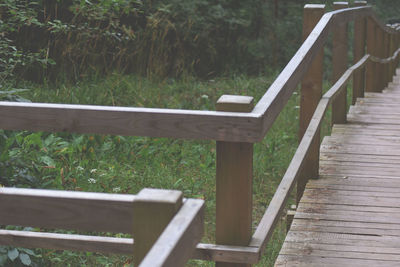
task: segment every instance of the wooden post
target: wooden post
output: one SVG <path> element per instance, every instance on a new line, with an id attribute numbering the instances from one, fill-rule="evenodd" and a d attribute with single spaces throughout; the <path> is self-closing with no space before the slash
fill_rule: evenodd
<path id="1" fill-rule="evenodd" d="M 382 29 L 378 26 L 376 26 L 376 46 L 377 52 L 376 56 L 379 58 L 384 58 L 384 33 Z M 376 83 L 376 92 L 380 92 L 383 90 L 384 84 L 384 68 L 383 64 L 377 63 L 376 72 L 377 70 Z"/>
<path id="2" fill-rule="evenodd" d="M 395 51 L 394 42 L 394 36 L 391 32 L 389 35 L 389 56 L 391 57 Z M 390 64 L 389 62 L 389 76 L 388 83 L 389 83 L 393 80 L 394 70 L 394 63 L 393 60 Z"/>
<path id="3" fill-rule="evenodd" d="M 373 56 L 377 56 L 376 49 L 376 26 L 374 21 L 372 18 L 368 18 L 367 21 L 367 53 Z M 366 84 L 365 91 L 368 92 L 376 92 L 376 85 L 375 83 L 377 74 L 376 71 L 376 64 L 371 61 L 370 60 L 367 64 L 366 69 Z"/>
<path id="4" fill-rule="evenodd" d="M 313 114 L 322 96 L 323 66 L 323 47 L 315 58 L 308 71 L 304 77 L 301 84 L 300 114 L 299 117 L 299 140 L 301 140 L 311 120 Z M 297 193 L 296 197 L 297 203 L 299 202 L 308 179 L 318 177 L 319 161 L 320 133 L 318 132 L 310 149 L 309 155 L 302 172 L 297 182 Z M 325 12 L 325 5 L 306 4 L 304 8 L 303 21 L 303 40 L 306 39 Z"/>
<path id="5" fill-rule="evenodd" d="M 139 192 L 133 203 L 134 216 L 133 225 L 134 251 L 134 256 L 135 266 L 138 266 L 166 227 L 182 205 L 182 192 L 171 190 L 147 189 L 145 188 Z"/>
<path id="6" fill-rule="evenodd" d="M 385 31 L 383 29 L 382 34 L 383 34 L 382 43 L 382 58 L 387 58 L 389 54 L 388 48 L 389 44 L 389 34 Z M 386 87 L 388 80 L 388 68 L 389 64 L 381 64 L 382 72 L 383 72 L 382 79 L 382 90 Z"/>
<path id="7" fill-rule="evenodd" d="M 388 38 L 387 49 L 387 57 L 391 57 L 392 56 L 394 51 L 393 52 L 392 36 L 393 38 L 392 33 L 387 33 Z M 393 62 L 391 62 L 387 64 L 387 81 L 385 85 L 385 89 L 391 81 L 392 79 L 392 74 Z"/>
<path id="8" fill-rule="evenodd" d="M 338 25 L 334 28 L 333 32 L 332 47 L 332 84 L 334 84 L 342 75 L 346 70 L 348 63 L 347 52 L 348 54 L 348 39 L 347 24 L 342 25 Z M 331 124 L 341 124 L 346 123 L 347 103 L 347 90 L 342 90 L 332 102 L 332 115 Z M 334 10 L 338 10 L 348 8 L 348 2 L 334 2 L 333 4 Z"/>
<path id="9" fill-rule="evenodd" d="M 286 217 L 286 233 L 290 232 L 289 231 L 294 218 L 296 211 L 297 208 L 296 205 L 291 205 L 287 212 Z"/>
<path id="10" fill-rule="evenodd" d="M 399 47 L 399 39 L 400 35 L 399 33 L 395 33 L 393 37 L 394 37 L 394 51 L 396 51 Z M 396 71 L 398 67 L 400 59 L 398 56 L 397 58 L 394 62 L 394 71 L 393 75 L 397 74 L 396 73 Z"/>
<path id="11" fill-rule="evenodd" d="M 399 48 L 400 44 L 400 35 L 398 32 L 395 36 L 395 50 L 397 50 Z M 396 73 L 396 71 L 399 65 L 400 59 L 400 57 L 397 57 L 396 61 L 395 59 L 394 76 Z"/>
<path id="12" fill-rule="evenodd" d="M 366 36 L 366 18 L 359 18 L 354 20 L 354 35 L 353 56 L 354 60 L 353 61 L 354 64 L 360 60 L 365 54 Z M 358 97 L 364 97 L 365 77 L 365 69 L 363 68 L 360 70 L 355 72 L 353 76 L 353 85 L 352 104 L 354 105 Z M 357 7 L 366 6 L 368 2 L 364 1 L 355 1 L 353 6 Z"/>
<path id="13" fill-rule="evenodd" d="M 391 33 L 391 56 L 393 56 L 398 47 L 396 45 L 396 35 L 398 34 Z M 390 82 L 394 81 L 393 80 L 393 76 L 395 75 L 397 65 L 396 64 L 396 60 L 393 60 L 391 64 L 391 73 Z"/>
<path id="14" fill-rule="evenodd" d="M 246 246 L 249 244 L 252 234 L 252 193 L 253 157 L 253 144 L 242 142 L 228 142 L 216 141 L 217 150 L 216 169 L 216 243 L 222 245 L 231 245 Z M 253 108 L 253 97 L 244 96 L 222 95 L 217 102 L 216 107 L 217 111 L 240 112 L 251 112 Z M 241 264 L 217 262 L 216 267 L 249 267 L 251 264 Z"/>

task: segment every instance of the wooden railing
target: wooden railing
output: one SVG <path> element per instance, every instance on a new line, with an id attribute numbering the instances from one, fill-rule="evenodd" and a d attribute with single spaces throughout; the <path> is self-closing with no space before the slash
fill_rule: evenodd
<path id="1" fill-rule="evenodd" d="M 134 239 L 130 238 L 118 238 L 102 236 L 61 234 L 57 233 L 7 230 L 0 230 L 0 245 L 9 245 L 21 247 L 36 247 L 63 250 L 77 250 L 108 253 L 133 254 L 135 262 L 141 266 L 183 266 L 190 257 L 203 234 L 204 201 L 195 199 L 183 199 L 181 191 L 149 189 L 144 189 L 137 195 L 128 195 L 50 190 L 0 188 L 0 225 L 13 225 L 44 228 L 49 229 L 65 229 L 70 230 L 121 233 L 133 235 Z"/>
<path id="2" fill-rule="evenodd" d="M 321 122 L 329 103 L 333 105 L 332 116 L 332 123 L 344 123 L 346 119 L 346 85 L 353 76 L 353 103 L 356 97 L 362 97 L 364 91 L 381 91 L 390 80 L 398 64 L 400 39 L 397 29 L 381 24 L 371 9 L 364 1 L 355 1 L 356 7 L 347 8 L 347 2 L 338 2 L 334 4 L 335 10 L 325 14 L 325 5 L 306 5 L 304 9 L 304 43 L 253 109 L 253 97 L 223 95 L 217 102 L 217 111 L 204 111 L 96 106 L 55 104 L 0 102 L 0 128 L 10 130 L 23 130 L 109 134 L 216 140 L 217 152 L 216 244 L 198 244 L 192 258 L 221 262 L 241 263 L 234 266 L 245 266 L 259 261 L 262 253 L 283 211 L 292 189 L 297 181 L 297 200 L 299 200 L 308 179 L 318 177 L 319 148 Z M 253 144 L 262 140 L 300 83 L 302 84 L 300 110 L 300 144 L 269 206 L 253 235 L 252 233 L 252 178 Z M 334 85 L 322 98 L 323 56 L 323 49 L 328 40 L 329 34 L 333 34 L 332 78 Z M 347 33 L 348 23 L 354 21 L 354 66 L 347 70 Z M 219 262 L 217 266 L 229 266 Z M 378 63 L 386 67 L 377 67 Z"/>

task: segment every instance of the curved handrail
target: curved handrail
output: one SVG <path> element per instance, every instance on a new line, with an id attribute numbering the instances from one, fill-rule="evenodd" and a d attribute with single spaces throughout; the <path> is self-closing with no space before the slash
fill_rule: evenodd
<path id="1" fill-rule="evenodd" d="M 320 20 L 308 37 L 280 74 L 257 104 L 253 110 L 254 113 L 263 118 L 262 125 L 262 131 L 261 138 L 263 138 L 283 108 L 309 68 L 314 58 L 327 41 L 329 33 L 332 32 L 333 27 L 347 23 L 351 21 L 365 17 L 369 17 L 373 19 L 376 24 L 383 30 L 389 33 L 396 33 L 397 31 L 381 23 L 372 10 L 370 6 L 365 7 L 358 7 L 338 10 L 326 13 Z"/>
<path id="2" fill-rule="evenodd" d="M 287 102 L 309 68 L 313 60 L 328 40 L 328 35 L 332 32 L 334 27 L 358 19 L 367 17 L 371 19 L 383 30 L 389 33 L 397 33 L 397 30 L 382 24 L 377 18 L 370 7 L 358 7 L 333 11 L 325 14 L 297 52 L 250 113 L 237 112 L 203 111 L 164 109 L 108 107 L 81 105 L 0 102 L 0 124 L 3 129 L 20 129 L 52 131 L 66 131 L 88 133 L 99 133 L 169 137 L 176 138 L 205 139 L 225 141 L 256 142 L 262 140 L 272 124 Z M 227 246 L 200 244 L 197 247 L 198 258 L 218 260 L 222 252 L 237 254 L 240 248 L 247 248 L 246 256 L 252 254 L 251 260 L 255 260 L 265 246 L 277 221 L 302 166 L 312 140 L 321 122 L 320 117 L 324 115 L 327 107 L 331 101 L 343 88 L 355 71 L 363 67 L 369 60 L 380 63 L 387 63 L 399 58 L 399 49 L 395 55 L 387 59 L 379 59 L 373 56 L 367 55 L 345 73 L 325 95 L 320 102 L 301 142 L 274 196 L 252 239 L 249 247 Z"/>
<path id="3" fill-rule="evenodd" d="M 357 70 L 364 68 L 369 61 L 371 61 L 383 64 L 391 63 L 399 57 L 400 53 L 400 49 L 399 47 L 391 57 L 381 59 L 367 54 L 345 72 L 327 92 L 323 96 L 319 102 L 311 120 L 290 164 L 277 189 L 253 236 L 249 246 L 258 248 L 260 253 L 264 250 L 265 246 L 272 234 L 276 224 L 280 218 L 280 215 L 284 208 L 291 192 L 303 167 L 310 147 L 322 122 L 327 109 L 329 105 L 340 92 L 346 89 L 345 85 L 346 85 Z"/>
<path id="4" fill-rule="evenodd" d="M 394 54 L 393 55 L 393 56 L 386 58 L 381 59 L 377 57 L 371 56 L 370 60 L 373 62 L 378 63 L 385 64 L 389 63 L 393 61 L 397 58 L 399 53 L 400 53 L 400 48 L 397 50 L 396 50 Z"/>
<path id="5" fill-rule="evenodd" d="M 2 129 L 13 130 L 54 131 L 63 131 L 83 133 L 112 134 L 140 136 L 214 140 L 221 141 L 244 142 L 252 143 L 261 141 L 285 105 L 311 64 L 314 58 L 326 42 L 333 27 L 360 18 L 368 17 L 375 21 L 380 28 L 389 33 L 396 33 L 396 30 L 383 24 L 378 20 L 370 7 L 357 7 L 329 12 L 325 14 L 297 52 L 250 113 L 238 112 L 208 111 L 128 107 L 108 107 L 100 106 L 33 103 L 0 102 L 0 124 Z"/>

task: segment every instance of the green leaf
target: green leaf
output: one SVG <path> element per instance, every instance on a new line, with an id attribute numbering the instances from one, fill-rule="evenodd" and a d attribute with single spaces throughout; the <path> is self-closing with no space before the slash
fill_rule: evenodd
<path id="1" fill-rule="evenodd" d="M 14 249 L 8 251 L 8 258 L 12 261 L 13 261 L 19 256 L 19 252 L 18 250 L 14 248 Z"/>
<path id="2" fill-rule="evenodd" d="M 20 253 L 19 257 L 21 261 L 24 265 L 29 266 L 31 264 L 31 260 L 29 256 L 30 255 L 28 255 L 24 253 Z"/>
<path id="3" fill-rule="evenodd" d="M 19 250 L 24 252 L 29 255 L 33 256 L 37 256 L 36 255 L 32 250 L 24 248 L 19 248 Z"/>
<path id="4" fill-rule="evenodd" d="M 6 263 L 8 258 L 7 255 L 0 255 L 0 266 L 5 266 Z"/>
<path id="5" fill-rule="evenodd" d="M 4 246 L 0 246 L 0 253 L 6 253 L 7 252 L 7 248 Z"/>
<path id="6" fill-rule="evenodd" d="M 40 156 L 40 161 L 47 165 L 48 166 L 55 166 L 55 163 L 53 159 L 48 156 L 42 156 L 41 158 Z"/>

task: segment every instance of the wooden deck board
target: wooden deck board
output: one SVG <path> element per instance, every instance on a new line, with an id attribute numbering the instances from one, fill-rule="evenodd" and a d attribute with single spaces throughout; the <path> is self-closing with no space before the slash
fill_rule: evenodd
<path id="1" fill-rule="evenodd" d="M 332 135 L 324 138 L 320 150 L 320 178 L 309 181 L 296 211 L 292 224 L 276 262 L 276 266 L 400 266 L 400 78 L 396 77 L 383 93 L 366 93 L 364 98 L 358 99 L 347 115 L 348 123 L 333 126 Z"/>

